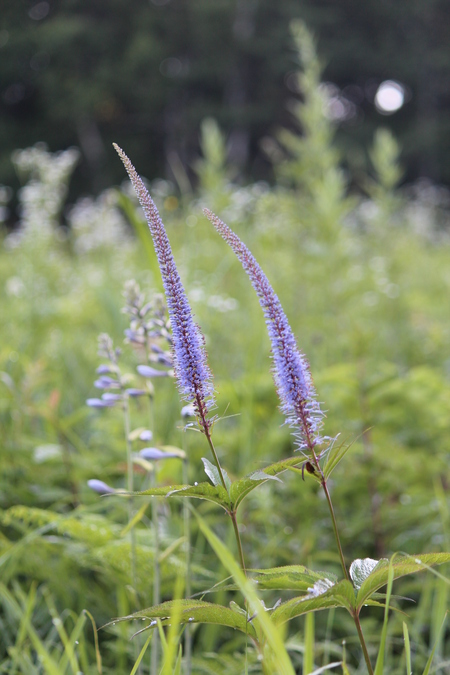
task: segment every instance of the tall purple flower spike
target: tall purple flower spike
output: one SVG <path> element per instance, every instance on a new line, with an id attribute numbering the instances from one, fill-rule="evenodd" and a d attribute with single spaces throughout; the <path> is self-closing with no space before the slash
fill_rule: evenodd
<path id="1" fill-rule="evenodd" d="M 252 254 L 235 233 L 211 211 L 204 209 L 204 213 L 235 253 L 246 271 L 257 294 L 264 313 L 271 343 L 274 364 L 273 371 L 275 383 L 281 403 L 280 409 L 286 417 L 286 422 L 296 430 L 294 434 L 299 450 L 316 455 L 314 448 L 325 440 L 320 434 L 323 424 L 324 415 L 316 398 L 316 393 L 306 358 L 298 349 L 295 338 L 278 298 L 263 271 Z"/>
<path id="2" fill-rule="evenodd" d="M 146 217 L 153 240 L 161 272 L 172 329 L 175 373 L 183 400 L 193 403 L 200 426 L 207 433 L 213 419 L 208 419 L 208 412 L 215 404 L 212 375 L 207 363 L 203 336 L 194 321 L 188 301 L 176 267 L 168 237 L 158 211 L 143 182 L 129 159 L 120 147 L 113 144 L 128 173 Z"/>

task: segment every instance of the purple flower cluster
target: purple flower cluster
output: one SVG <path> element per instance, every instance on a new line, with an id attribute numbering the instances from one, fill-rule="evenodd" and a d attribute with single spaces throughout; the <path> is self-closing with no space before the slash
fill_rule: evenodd
<path id="1" fill-rule="evenodd" d="M 130 160 L 118 146 L 113 144 L 123 162 L 145 214 L 153 240 L 161 272 L 172 329 L 175 373 L 181 395 L 185 400 L 193 403 L 200 426 L 206 433 L 211 425 L 212 420 L 207 418 L 208 412 L 215 404 L 211 372 L 207 363 L 203 336 L 194 321 L 190 307 L 176 267 L 171 248 L 164 226 L 154 203 Z"/>
<path id="2" fill-rule="evenodd" d="M 294 435 L 297 441 L 298 449 L 315 454 L 314 448 L 325 440 L 320 434 L 323 424 L 324 414 L 320 408 L 306 358 L 299 350 L 294 336 L 278 298 L 261 268 L 252 254 L 235 233 L 213 213 L 205 208 L 204 213 L 235 253 L 246 271 L 257 294 L 264 313 L 271 343 L 274 365 L 273 372 L 276 386 L 281 403 L 281 410 L 286 417 L 287 423 L 295 429 Z"/>

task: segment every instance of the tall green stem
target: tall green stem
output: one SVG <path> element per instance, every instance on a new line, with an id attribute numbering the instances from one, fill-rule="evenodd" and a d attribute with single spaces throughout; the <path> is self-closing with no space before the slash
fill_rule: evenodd
<path id="1" fill-rule="evenodd" d="M 346 567 L 336 519 L 330 494 L 327 485 L 327 481 L 320 465 L 319 460 L 314 451 L 312 449 L 314 463 L 321 477 L 321 485 L 327 500 L 329 510 L 336 542 L 339 554 L 342 569 L 346 580 L 351 581 Z M 353 617 L 366 664 L 368 669 L 369 675 L 373 675 L 373 671 L 364 637 L 358 615 L 354 614 Z"/>
<path id="2" fill-rule="evenodd" d="M 128 398 L 125 397 L 123 406 L 124 416 L 124 429 L 126 442 L 127 464 L 127 491 L 131 494 L 134 489 L 132 451 L 130 439 L 130 418 Z M 134 593 L 137 594 L 136 554 L 136 540 L 134 528 L 131 528 L 130 532 L 131 554 L 131 576 Z M 128 503 L 128 519 L 130 524 L 134 514 L 134 501 L 132 496 L 129 496 Z"/>
<path id="3" fill-rule="evenodd" d="M 191 553 L 190 549 L 191 545 L 190 536 L 190 510 L 187 501 L 184 499 L 183 506 L 184 525 L 185 547 L 185 562 L 186 566 L 185 589 L 187 598 L 191 597 Z M 184 646 L 185 644 L 185 671 L 186 675 L 191 675 L 191 669 L 192 643 L 191 627 L 186 624 Z M 183 483 L 187 485 L 189 481 L 188 472 L 188 461 L 186 457 L 183 460 Z M 186 454 L 186 447 L 185 434 L 183 434 L 183 449 Z"/>
<path id="4" fill-rule="evenodd" d="M 346 579 L 350 581 L 350 579 L 345 563 L 345 561 L 341 544 L 334 511 L 326 480 L 322 475 L 322 487 L 324 491 L 327 501 L 329 509 L 332 522 L 333 529 L 338 550 L 341 564 L 344 575 Z"/>
<path id="5" fill-rule="evenodd" d="M 158 498 L 153 496 L 152 511 L 152 520 L 154 540 L 154 554 L 153 577 L 153 605 L 157 605 L 160 604 L 160 576 L 159 553 L 159 534 L 158 511 Z M 151 675 L 156 675 L 158 671 L 159 651 L 159 640 L 158 631 L 154 630 L 151 653 Z M 157 482 L 156 477 L 156 463 L 155 461 L 152 476 L 152 487 L 156 487 Z"/>
<path id="6" fill-rule="evenodd" d="M 231 518 L 234 530 L 236 540 L 237 544 L 239 557 L 242 570 L 246 575 L 246 569 L 243 551 L 239 530 L 237 522 L 236 511 L 229 511 L 230 518 Z"/>
<path id="7" fill-rule="evenodd" d="M 342 568 L 345 576 L 348 581 L 351 581 L 345 564 L 345 561 L 341 544 L 336 520 L 334 510 L 328 488 L 327 483 L 322 471 L 320 469 L 322 478 L 322 486 L 327 500 L 332 522 L 333 528 L 338 549 Z M 365 661 L 368 669 L 369 675 L 373 675 L 373 671 L 364 637 L 358 615 L 354 614 L 353 617 L 359 638 Z"/>
<path id="8" fill-rule="evenodd" d="M 128 397 L 124 393 L 123 413 L 124 411 L 124 428 L 126 444 L 127 464 L 127 490 L 129 494 L 128 505 L 128 523 L 131 524 L 134 514 L 134 501 L 132 495 L 134 488 L 133 463 L 132 454 L 132 450 L 130 438 L 130 414 Z M 130 529 L 130 543 L 131 551 L 130 555 L 131 567 L 131 578 L 134 595 L 134 599 L 137 600 L 137 581 L 136 558 L 136 539 L 134 527 Z M 137 659 L 138 651 L 137 642 L 134 647 L 135 657 Z"/>
<path id="9" fill-rule="evenodd" d="M 363 652 L 364 657 L 369 674 L 369 675 L 373 675 L 373 670 L 365 641 L 362 631 L 362 629 L 359 618 L 359 615 L 354 615 L 354 620 L 358 634 L 361 645 Z"/>
<path id="10" fill-rule="evenodd" d="M 230 517 L 232 521 L 234 531 L 237 545 L 241 568 L 245 574 L 246 572 L 246 568 L 241 539 L 237 522 L 236 513 L 232 508 L 230 502 L 230 507 L 228 511 Z M 218 470 L 220 479 L 225 490 L 228 494 L 228 490 L 220 464 L 208 427 L 204 426 L 206 436 Z"/>

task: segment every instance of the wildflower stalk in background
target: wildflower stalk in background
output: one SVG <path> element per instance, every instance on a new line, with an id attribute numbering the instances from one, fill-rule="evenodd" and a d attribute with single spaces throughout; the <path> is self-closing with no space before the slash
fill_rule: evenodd
<path id="1" fill-rule="evenodd" d="M 86 400 L 88 405 L 95 408 L 121 406 L 123 413 L 127 463 L 127 490 L 130 495 L 134 489 L 132 451 L 130 439 L 130 421 L 129 398 L 144 395 L 146 391 L 127 387 L 128 377 L 122 375 L 118 363 L 121 350 L 114 347 L 111 337 L 104 332 L 98 339 L 98 352 L 99 356 L 106 359 L 109 363 L 100 365 L 97 369 L 98 379 L 93 383 L 96 388 L 106 390 L 100 399 L 95 398 Z M 137 595 L 136 540 L 135 530 L 132 526 L 130 533 L 130 552 L 131 578 L 133 590 Z M 128 497 L 128 524 L 132 522 L 134 514 L 134 505 L 132 496 Z M 91 489 L 99 491 L 99 481 L 89 481 Z"/>
<path id="2" fill-rule="evenodd" d="M 173 361 L 171 352 L 167 350 L 167 346 L 171 347 L 172 340 L 167 319 L 167 310 L 161 295 L 155 295 L 150 302 L 146 302 L 145 296 L 135 280 L 128 280 L 125 285 L 124 291 L 125 305 L 121 311 L 130 317 L 130 326 L 125 332 L 125 341 L 133 346 L 137 351 L 142 351 L 147 365 L 138 365 L 137 370 L 141 376 L 151 379 L 173 375 Z M 160 552 L 159 529 L 159 499 L 155 496 L 152 502 L 152 519 L 154 542 L 153 575 L 153 604 L 157 605 L 161 602 L 160 591 L 160 585 L 161 573 L 159 560 Z M 157 460 L 178 456 L 171 453 L 163 452 L 157 448 L 147 447 L 140 451 L 140 457 L 150 462 L 152 467 L 151 476 L 151 487 L 157 487 Z M 151 675 L 157 675 L 159 664 L 159 634 L 155 629 L 152 639 L 150 670 Z M 150 428 L 139 435 L 140 440 L 152 440 L 155 432 L 153 396 L 153 386 L 150 384 L 152 394 L 148 397 Z M 148 363 L 158 364 L 160 368 L 149 367 Z"/>
<path id="3" fill-rule="evenodd" d="M 308 459 L 304 466 L 319 479 L 327 500 L 342 568 L 346 579 L 351 580 L 346 567 L 335 515 L 325 476 L 319 461 L 323 455 L 318 447 L 330 439 L 321 435 L 324 415 L 317 400 L 317 396 L 305 356 L 298 349 L 294 335 L 278 298 L 263 271 L 250 251 L 229 227 L 208 209 L 204 209 L 204 213 L 222 237 L 230 246 L 238 258 L 249 277 L 256 292 L 265 317 L 271 344 L 274 364 L 273 371 L 276 387 L 281 403 L 281 411 L 285 414 L 287 423 L 295 429 L 294 434 L 298 448 Z M 369 673 L 373 673 L 358 615 L 353 616 Z"/>
<path id="4" fill-rule="evenodd" d="M 210 410 L 215 407 L 214 391 L 211 372 L 207 363 L 203 336 L 194 321 L 189 303 L 176 267 L 168 237 L 158 211 L 143 182 L 129 159 L 120 147 L 113 144 L 126 169 L 145 214 L 152 237 L 161 272 L 171 324 L 173 340 L 174 367 L 180 393 L 185 400 L 193 405 L 195 413 L 200 429 L 206 437 L 216 465 L 223 488 L 228 492 L 226 481 L 211 436 L 211 429 L 215 418 L 209 416 Z M 230 508 L 228 512 L 232 521 L 242 568 L 245 569 L 243 551 L 235 511 Z"/>

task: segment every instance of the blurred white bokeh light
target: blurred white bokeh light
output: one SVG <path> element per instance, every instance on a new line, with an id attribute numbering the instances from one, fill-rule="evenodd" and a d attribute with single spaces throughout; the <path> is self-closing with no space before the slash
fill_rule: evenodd
<path id="1" fill-rule="evenodd" d="M 399 83 L 392 80 L 386 80 L 381 83 L 375 95 L 374 103 L 380 113 L 388 115 L 393 113 L 400 109 L 403 105 L 405 100 L 405 88 Z"/>

